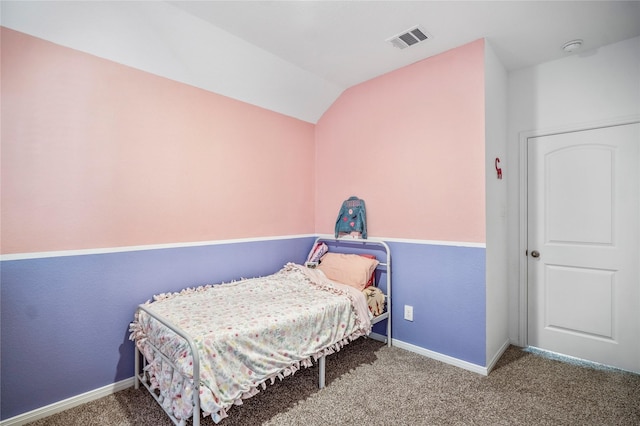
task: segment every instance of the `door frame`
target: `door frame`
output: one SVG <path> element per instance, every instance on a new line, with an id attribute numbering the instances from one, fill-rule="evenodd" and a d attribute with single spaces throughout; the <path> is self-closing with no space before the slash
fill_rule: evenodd
<path id="1" fill-rule="evenodd" d="M 518 345 L 522 347 L 528 347 L 528 256 L 526 255 L 528 246 L 528 139 L 539 137 L 616 126 L 628 124 L 640 123 L 640 115 L 628 116 L 579 124 L 570 124 L 553 128 L 519 132 L 519 168 L 520 172 L 519 179 L 519 257 L 518 310 L 519 314 L 518 323 Z"/>

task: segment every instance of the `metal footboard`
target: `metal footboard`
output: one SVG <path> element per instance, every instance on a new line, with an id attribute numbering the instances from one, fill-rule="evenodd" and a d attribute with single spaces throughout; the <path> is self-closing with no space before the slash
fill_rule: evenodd
<path id="1" fill-rule="evenodd" d="M 184 339 L 188 344 L 192 353 L 193 365 L 193 426 L 199 426 L 201 417 L 199 393 L 200 383 L 200 365 L 199 354 L 193 341 L 187 333 L 164 318 L 152 312 L 144 305 L 139 305 L 137 310 L 142 310 L 154 319 L 167 327 Z M 139 389 L 140 382 L 142 383 L 170 418 L 176 426 L 184 426 L 186 423 L 186 419 L 179 420 L 171 413 L 164 409 L 159 396 L 154 392 L 144 376 L 144 367 L 147 362 L 135 343 L 135 374 L 134 383 L 135 389 Z M 148 341 L 144 343 L 150 346 L 155 354 L 161 356 L 163 360 L 169 363 L 174 371 L 179 371 L 173 362 L 154 345 Z M 189 380 L 189 378 L 183 375 L 184 380 Z M 143 361 L 141 366 L 141 357 Z"/>
<path id="2" fill-rule="evenodd" d="M 152 312 L 144 305 L 139 305 L 138 309 L 143 311 L 156 320 L 164 325 L 183 338 L 188 344 L 192 353 L 193 363 L 193 426 L 200 426 L 201 415 L 199 394 L 200 382 L 200 365 L 199 354 L 193 341 L 187 333 L 164 318 Z M 159 396 L 153 391 L 145 376 L 144 367 L 148 363 L 138 348 L 137 344 L 134 344 L 135 350 L 135 368 L 134 385 L 135 389 L 139 389 L 141 383 L 146 388 L 156 401 L 162 408 L 176 426 L 185 426 L 187 419 L 179 420 L 171 413 L 166 410 L 163 406 Z M 319 370 L 318 387 L 321 389 L 325 387 L 325 375 L 326 355 L 317 359 Z M 145 344 L 152 348 L 153 352 L 158 355 L 172 367 L 174 371 L 179 371 L 174 362 L 165 355 L 154 345 L 147 340 Z M 184 380 L 189 380 L 189 378 L 183 375 Z"/>

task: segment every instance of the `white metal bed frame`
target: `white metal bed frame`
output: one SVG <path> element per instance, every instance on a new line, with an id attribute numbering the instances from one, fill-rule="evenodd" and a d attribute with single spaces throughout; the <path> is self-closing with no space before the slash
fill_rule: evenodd
<path id="1" fill-rule="evenodd" d="M 327 242 L 365 247 L 367 244 L 376 245 L 383 248 L 386 253 L 385 262 L 380 262 L 376 270 L 380 268 L 386 272 L 386 292 L 385 296 L 386 306 L 385 312 L 371 320 L 372 325 L 387 319 L 387 332 L 385 343 L 390 347 L 392 343 L 391 332 L 391 258 L 389 246 L 383 240 L 324 237 L 317 237 L 314 244 L 320 242 Z M 200 382 L 200 365 L 199 354 L 191 337 L 183 330 L 158 314 L 151 312 L 146 306 L 141 304 L 138 308 L 173 331 L 187 342 L 191 350 L 193 361 L 193 379 L 183 378 L 187 380 L 191 380 L 193 384 L 193 426 L 200 426 L 201 415 L 199 394 Z M 135 361 L 134 388 L 138 390 L 141 384 L 146 388 L 176 426 L 186 426 L 187 419 L 180 420 L 164 408 L 158 395 L 151 388 L 144 371 L 147 361 L 134 342 L 135 352 Z M 319 374 L 318 385 L 320 389 L 325 388 L 325 354 L 318 359 Z M 144 344 L 148 345 L 153 352 L 169 364 L 174 371 L 178 370 L 173 361 L 166 356 L 154 345 L 148 341 Z"/>

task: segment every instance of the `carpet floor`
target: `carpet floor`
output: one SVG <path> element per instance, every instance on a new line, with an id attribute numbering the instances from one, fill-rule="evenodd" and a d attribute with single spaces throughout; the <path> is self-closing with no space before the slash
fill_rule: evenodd
<path id="1" fill-rule="evenodd" d="M 489 376 L 484 376 L 395 347 L 390 348 L 377 341 L 361 338 L 344 347 L 341 351 L 328 357 L 326 364 L 326 387 L 320 391 L 317 387 L 318 367 L 300 370 L 293 376 L 277 382 L 243 403 L 228 410 L 229 417 L 220 422 L 220 426 L 253 425 L 381 425 L 640 425 L 640 375 L 615 370 L 568 363 L 510 346 Z M 82 425 L 121 426 L 146 425 L 169 426 L 173 424 L 145 389 L 131 388 L 31 423 L 35 426 L 59 426 Z M 214 424 L 208 416 L 200 424 L 210 426 Z"/>

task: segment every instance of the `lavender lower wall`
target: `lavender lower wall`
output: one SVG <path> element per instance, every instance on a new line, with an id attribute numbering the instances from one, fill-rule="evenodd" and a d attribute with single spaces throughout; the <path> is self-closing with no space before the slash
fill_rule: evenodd
<path id="1" fill-rule="evenodd" d="M 486 345 L 485 248 L 408 242 L 388 242 L 392 260 L 392 338 L 422 348 L 481 366 L 486 366 Z M 384 261 L 384 249 L 360 248 L 358 243 L 354 244 L 329 243 L 329 250 L 338 245 L 341 252 L 366 253 L 375 254 L 379 260 Z M 414 321 L 404 320 L 404 305 L 413 306 Z M 386 321 L 375 325 L 373 332 L 386 335 Z M 379 284 L 384 288 L 386 275 L 379 278 Z"/>
<path id="2" fill-rule="evenodd" d="M 154 294 L 178 290 L 190 286 L 227 281 L 244 277 L 253 277 L 275 272 L 288 261 L 303 262 L 314 238 L 304 238 L 225 244 L 196 247 L 135 251 L 116 253 L 5 261 L 1 265 L 1 381 L 1 418 L 6 419 L 113 383 L 133 376 L 133 345 L 128 339 L 128 325 L 138 304 L 147 300 Z"/>
<path id="3" fill-rule="evenodd" d="M 137 305 L 159 293 L 179 290 L 185 287 L 268 274 L 277 270 L 288 261 L 303 262 L 314 238 L 299 238 L 117 253 L 3 261 L 0 268 L 1 288 L 1 418 L 6 419 L 113 383 L 133 376 L 133 345 L 128 339 L 128 326 Z M 393 306 L 393 338 L 439 353 L 480 365 L 485 366 L 485 249 L 475 248 L 392 242 Z M 414 322 L 403 320 L 404 304 L 414 306 Z M 374 331 L 384 334 L 384 321 Z"/>
<path id="4" fill-rule="evenodd" d="M 481 366 L 486 366 L 485 248 L 405 243 L 390 243 L 392 255 L 393 295 L 392 309 L 393 338 L 426 349 Z M 413 306 L 414 322 L 404 320 L 404 305 Z"/>

